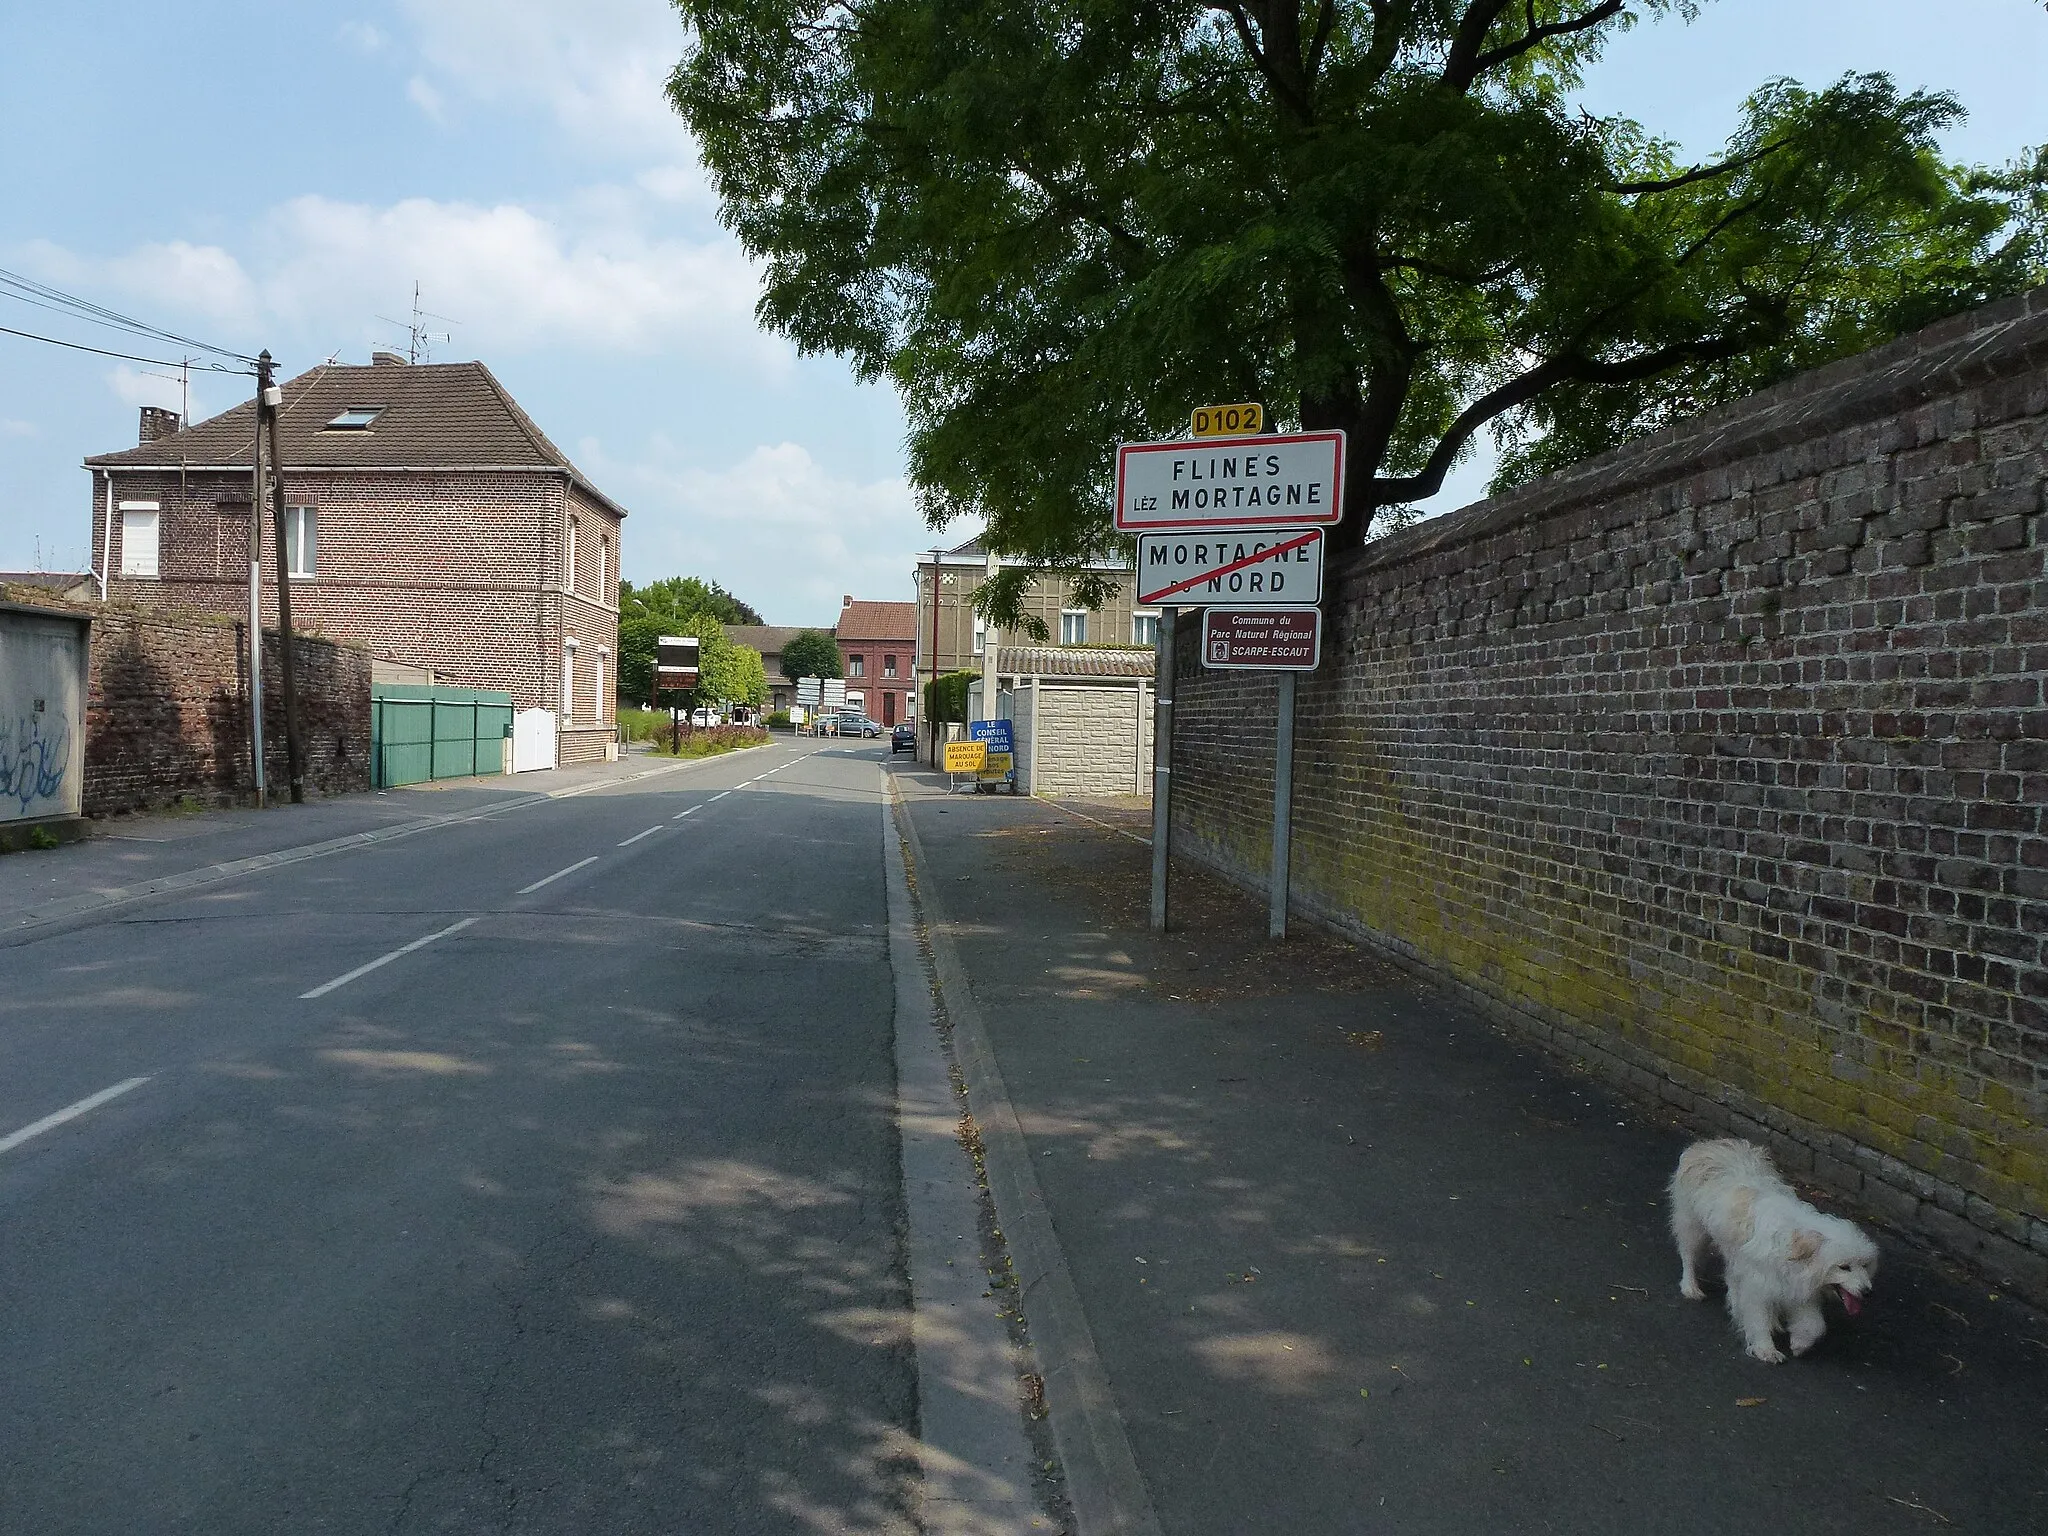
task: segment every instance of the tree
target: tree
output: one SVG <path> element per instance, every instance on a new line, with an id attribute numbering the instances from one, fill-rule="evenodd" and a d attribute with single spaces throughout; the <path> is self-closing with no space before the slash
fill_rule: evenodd
<path id="1" fill-rule="evenodd" d="M 1362 540 L 1378 514 L 1429 497 L 1481 430 L 1500 439 L 1504 478 L 1525 477 L 1925 321 L 2040 281 L 2046 160 L 1989 173 L 1943 162 L 1934 135 L 1962 115 L 1949 95 L 1902 92 L 1884 75 L 1853 75 L 1817 92 L 1780 79 L 1755 92 L 1725 153 L 1696 166 L 1631 120 L 1585 114 L 1572 93 L 1608 37 L 1647 14 L 1694 11 L 1692 0 L 1048 0 L 1027 6 L 906 0 L 677 0 L 691 39 L 669 87 L 716 180 L 723 218 L 764 266 L 759 318 L 809 352 L 840 352 L 866 377 L 894 381 L 907 405 L 911 481 L 933 526 L 969 510 L 986 517 L 993 547 L 1070 574 L 1084 602 L 1107 595 L 1082 561 L 1120 548 L 1108 508 L 1114 443 L 1181 433 L 1192 405 L 1264 398 L 1282 427 L 1344 428 L 1349 446 L 1341 545 Z M 1010 569 L 976 601 L 1011 626 L 1030 572 Z"/>
<path id="2" fill-rule="evenodd" d="M 830 632 L 807 628 L 795 634 L 784 644 L 781 654 L 782 675 L 793 679 L 806 676 L 837 679 L 843 675 L 842 662 L 836 639 Z"/>
<path id="3" fill-rule="evenodd" d="M 652 701 L 657 642 L 660 635 L 691 635 L 701 639 L 699 688 L 664 697 L 665 701 L 692 705 L 699 699 L 717 701 L 748 701 L 741 693 L 725 694 L 713 690 L 727 681 L 721 658 L 731 648 L 724 634 L 723 624 L 761 623 L 758 613 L 714 582 L 707 583 L 693 577 L 663 578 L 640 588 L 620 582 L 619 689 L 629 698 Z"/>
<path id="4" fill-rule="evenodd" d="M 696 577 L 670 577 L 637 589 L 629 582 L 620 582 L 622 612 L 630 607 L 677 612 L 706 613 L 726 625 L 758 626 L 766 622 L 757 610 L 727 591 L 716 581 L 706 582 Z"/>

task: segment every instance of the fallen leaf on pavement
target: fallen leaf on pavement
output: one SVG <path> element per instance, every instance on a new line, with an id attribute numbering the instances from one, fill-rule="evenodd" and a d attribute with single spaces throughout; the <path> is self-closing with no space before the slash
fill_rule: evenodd
<path id="1" fill-rule="evenodd" d="M 1769 1400 L 1764 1397 L 1748 1397 L 1735 1400 L 1737 1407 L 1751 1407 L 1761 1405 Z"/>

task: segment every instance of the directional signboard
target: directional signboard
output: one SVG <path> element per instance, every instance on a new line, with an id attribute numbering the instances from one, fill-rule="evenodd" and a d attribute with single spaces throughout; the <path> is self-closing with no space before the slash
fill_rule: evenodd
<path id="1" fill-rule="evenodd" d="M 680 691 L 695 688 L 700 678 L 700 639 L 692 636 L 659 636 L 657 642 L 656 675 L 656 691 Z"/>
<path id="2" fill-rule="evenodd" d="M 1118 449 L 1115 526 L 1126 532 L 1197 528 L 1238 529 L 1334 524 L 1340 519 L 1345 436 L 1340 430 L 1286 435 L 1223 437 L 1169 442 L 1126 444 Z"/>
<path id="3" fill-rule="evenodd" d="M 1137 600 L 1141 604 L 1192 606 L 1220 602 L 1237 606 L 1299 606 L 1320 601 L 1324 532 L 1313 529 L 1229 530 L 1143 534 L 1138 539 Z"/>
<path id="4" fill-rule="evenodd" d="M 819 704 L 821 696 L 821 685 L 818 677 L 800 677 L 796 684 L 796 699 L 799 704 L 808 707 L 814 707 Z"/>
<path id="5" fill-rule="evenodd" d="M 1274 609 L 1209 607 L 1204 610 L 1202 649 L 1204 666 L 1214 669 L 1313 671 L 1320 661 L 1321 613 L 1317 608 Z"/>
<path id="6" fill-rule="evenodd" d="M 822 683 L 821 707 L 828 711 L 838 711 L 846 704 L 846 685 L 843 679 L 824 679 Z"/>

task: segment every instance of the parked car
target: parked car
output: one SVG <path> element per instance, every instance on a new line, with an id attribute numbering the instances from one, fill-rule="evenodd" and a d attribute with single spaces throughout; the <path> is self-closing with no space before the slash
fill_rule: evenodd
<path id="1" fill-rule="evenodd" d="M 843 736 L 856 735 L 863 738 L 878 737 L 883 729 L 880 723 L 863 715 L 843 714 L 839 718 L 839 734 Z"/>
<path id="2" fill-rule="evenodd" d="M 693 712 L 690 722 L 693 728 L 713 728 L 723 723 L 717 711 L 713 709 L 700 707 Z"/>
<path id="3" fill-rule="evenodd" d="M 908 723 L 898 723 L 891 732 L 891 745 L 892 757 L 896 752 L 905 751 L 916 752 L 916 734 L 915 725 Z"/>

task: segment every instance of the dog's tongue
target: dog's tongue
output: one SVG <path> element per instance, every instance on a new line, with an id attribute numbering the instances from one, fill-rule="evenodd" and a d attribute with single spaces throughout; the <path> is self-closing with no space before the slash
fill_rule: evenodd
<path id="1" fill-rule="evenodd" d="M 1855 1294 L 1845 1288 L 1838 1288 L 1838 1293 L 1847 1314 L 1853 1317 L 1859 1314 L 1862 1306 L 1861 1299 Z"/>

